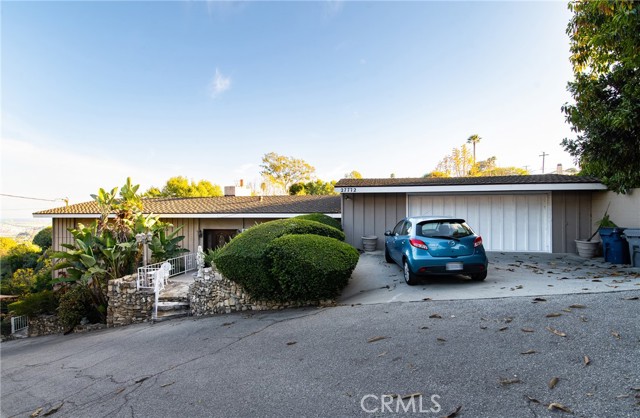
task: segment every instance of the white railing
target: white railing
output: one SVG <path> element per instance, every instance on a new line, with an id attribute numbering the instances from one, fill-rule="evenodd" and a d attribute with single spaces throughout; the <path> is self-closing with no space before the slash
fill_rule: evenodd
<path id="1" fill-rule="evenodd" d="M 11 317 L 11 334 L 21 331 L 28 328 L 28 317 L 24 315 L 23 316 L 13 317 Z"/>
<path id="2" fill-rule="evenodd" d="M 162 290 L 168 278 L 190 271 L 197 269 L 197 253 L 193 252 L 158 263 L 151 264 L 143 267 L 138 268 L 137 283 L 137 289 L 152 289 L 156 290 L 156 285 L 155 280 L 156 276 L 162 277 L 158 284 L 160 286 L 159 290 Z M 163 270 L 163 274 L 156 274 Z"/>

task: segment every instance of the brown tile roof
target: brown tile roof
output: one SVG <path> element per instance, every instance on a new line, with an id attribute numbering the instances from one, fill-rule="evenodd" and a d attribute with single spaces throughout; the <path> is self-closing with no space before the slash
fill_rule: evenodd
<path id="1" fill-rule="evenodd" d="M 189 198 L 161 198 L 143 199 L 144 212 L 164 215 L 193 214 L 195 218 L 199 214 L 296 214 L 314 213 L 337 214 L 341 213 L 340 196 L 292 196 L 285 195 L 281 196 L 248 197 L 236 196 Z M 33 215 L 92 215 L 99 214 L 98 205 L 92 201 L 37 212 Z"/>
<path id="2" fill-rule="evenodd" d="M 597 178 L 592 177 L 569 175 L 547 174 L 543 175 L 502 176 L 484 177 L 461 177 L 439 178 L 378 178 L 356 179 L 340 179 L 334 187 L 383 187 L 406 186 L 445 186 L 468 185 L 525 184 L 548 184 L 571 183 L 601 183 Z"/>

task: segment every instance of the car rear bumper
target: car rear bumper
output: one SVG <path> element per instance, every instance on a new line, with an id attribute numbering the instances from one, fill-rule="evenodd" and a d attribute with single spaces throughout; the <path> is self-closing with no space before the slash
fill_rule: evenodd
<path id="1" fill-rule="evenodd" d="M 487 270 L 488 266 L 488 262 L 486 255 L 477 253 L 472 255 L 453 258 L 445 257 L 440 258 L 431 256 L 415 257 L 409 261 L 410 266 L 413 273 L 418 275 L 441 274 L 446 274 L 453 275 L 464 274 L 462 275 L 481 273 Z M 451 270 L 447 269 L 447 263 L 462 263 L 462 269 L 458 270 Z"/>

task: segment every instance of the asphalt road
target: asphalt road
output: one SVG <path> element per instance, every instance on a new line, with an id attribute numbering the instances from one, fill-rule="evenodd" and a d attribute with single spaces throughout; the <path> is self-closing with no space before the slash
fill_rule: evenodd
<path id="1" fill-rule="evenodd" d="M 403 414 L 405 408 L 419 416 L 446 416 L 459 409 L 458 417 L 546 417 L 571 416 L 566 412 L 548 409 L 550 404 L 562 405 L 579 417 L 640 417 L 640 330 L 638 319 L 640 290 L 622 292 L 548 296 L 537 302 L 533 297 L 375 304 L 185 319 L 151 325 L 145 324 L 75 335 L 40 337 L 1 343 L 1 415 L 26 417 L 41 408 L 40 415 L 83 417 L 157 417 L 161 416 L 288 417 L 394 416 L 396 408 Z M 390 394 L 415 395 L 400 402 Z M 549 384 L 553 378 L 559 378 L 552 389 Z"/>

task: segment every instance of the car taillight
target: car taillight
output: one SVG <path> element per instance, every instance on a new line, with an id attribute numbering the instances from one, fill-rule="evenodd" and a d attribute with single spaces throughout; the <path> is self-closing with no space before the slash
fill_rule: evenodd
<path id="1" fill-rule="evenodd" d="M 417 248 L 428 250 L 428 246 L 423 241 L 416 239 L 411 239 L 410 242 L 411 245 Z"/>
<path id="2" fill-rule="evenodd" d="M 479 236 L 475 238 L 474 243 L 474 247 L 477 247 L 482 245 L 483 244 L 482 239 L 483 238 Z"/>

